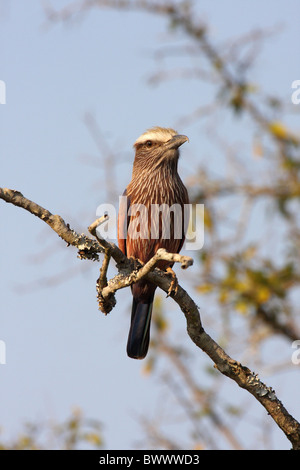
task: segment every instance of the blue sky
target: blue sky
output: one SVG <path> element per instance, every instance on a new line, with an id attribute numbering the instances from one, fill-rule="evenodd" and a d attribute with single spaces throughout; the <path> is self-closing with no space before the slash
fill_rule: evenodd
<path id="1" fill-rule="evenodd" d="M 210 87 L 194 81 L 175 80 L 151 87 L 147 80 L 161 64 L 155 58 L 155 53 L 160 47 L 173 43 L 172 35 L 164 18 L 137 12 L 126 13 L 107 9 L 93 10 L 80 21 L 69 24 L 47 24 L 42 2 L 20 2 L 12 0 L 0 3 L 0 79 L 6 82 L 6 105 L 0 105 L 0 142 L 1 186 L 19 190 L 26 196 L 69 221 L 75 230 L 83 231 L 95 217 L 97 206 L 106 201 L 112 184 L 119 195 L 130 180 L 133 155 L 132 144 L 145 129 L 153 125 L 174 126 L 197 105 L 210 102 Z M 1 229 L 0 234 L 1 257 L 0 272 L 0 339 L 6 342 L 8 364 L 0 366 L 1 394 L 0 407 L 1 425 L 12 435 L 19 430 L 23 422 L 48 419 L 60 420 L 68 416 L 72 406 L 79 406 L 87 416 L 92 416 L 104 423 L 104 436 L 107 448 L 132 449 L 140 441 L 141 431 L 137 421 L 140 415 L 155 416 L 164 397 L 164 390 L 142 373 L 143 363 L 128 359 L 125 353 L 131 300 L 127 292 L 118 292 L 118 307 L 106 318 L 97 310 L 95 288 L 99 266 L 77 260 L 74 248 L 64 248 L 62 241 L 37 219 L 24 211 L 0 202 Z M 280 26 L 280 33 L 268 39 L 253 71 L 252 78 L 270 92 L 290 98 L 292 80 L 300 79 L 297 46 L 300 38 L 298 1 L 288 1 L 240 2 L 232 0 L 224 2 L 202 1 L 198 12 L 210 25 L 211 36 L 216 43 L 236 37 L 256 27 L 269 28 Z M 195 165 L 213 151 L 200 125 L 195 124 L 177 130 L 190 136 L 190 144 L 183 152 L 179 170 L 186 181 L 193 176 L 195 169 L 184 157 L 193 155 Z M 84 122 L 85 113 L 93 113 L 107 144 L 117 156 L 113 183 L 109 182 L 97 147 Z M 178 328 L 185 328 L 185 321 L 169 298 L 166 305 Z M 46 288 L 40 280 L 56 277 L 66 271 L 71 275 L 68 281 Z M 224 122 L 223 132 L 234 142 L 237 138 L 234 128 Z M 286 389 L 285 395 L 292 412 L 300 411 Z M 98 157 L 98 166 L 89 165 L 86 157 Z M 287 441 L 278 434 L 278 445 L 288 449 Z M 49 1 L 56 9 L 69 2 Z"/>

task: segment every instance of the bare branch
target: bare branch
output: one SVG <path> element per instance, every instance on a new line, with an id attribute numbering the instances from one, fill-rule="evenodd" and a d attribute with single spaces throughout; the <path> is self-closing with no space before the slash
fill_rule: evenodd
<path id="1" fill-rule="evenodd" d="M 66 224 L 64 220 L 58 215 L 54 215 L 49 211 L 23 196 L 21 192 L 5 188 L 0 188 L 0 198 L 7 202 L 24 209 L 36 216 L 46 223 L 69 245 L 74 246 L 79 249 L 79 257 L 82 258 L 97 260 L 99 252 L 100 253 L 104 251 L 96 241 L 89 238 L 83 234 L 80 235 L 70 228 L 69 224 Z"/>

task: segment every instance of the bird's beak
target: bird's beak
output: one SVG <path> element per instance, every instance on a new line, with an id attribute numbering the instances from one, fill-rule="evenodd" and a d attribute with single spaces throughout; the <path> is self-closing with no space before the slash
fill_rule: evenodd
<path id="1" fill-rule="evenodd" d="M 166 149 L 176 149 L 186 142 L 189 141 L 188 137 L 184 135 L 174 135 L 165 145 Z"/>

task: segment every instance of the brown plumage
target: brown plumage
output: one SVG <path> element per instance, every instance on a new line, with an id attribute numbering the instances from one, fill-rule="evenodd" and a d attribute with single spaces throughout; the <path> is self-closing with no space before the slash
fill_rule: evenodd
<path id="1" fill-rule="evenodd" d="M 185 136 L 179 135 L 173 129 L 154 127 L 140 136 L 134 144 L 135 156 L 133 167 L 132 178 L 124 193 L 127 198 L 127 205 L 119 208 L 118 237 L 119 247 L 127 257 L 134 257 L 145 263 L 152 258 L 159 248 L 165 248 L 168 252 L 177 253 L 181 250 L 184 240 L 185 229 L 188 222 L 184 216 L 184 205 L 189 203 L 187 191 L 178 174 L 177 170 L 179 154 L 179 147 L 189 139 Z M 127 352 L 130 357 L 141 359 L 145 357 L 148 350 L 150 335 L 150 325 L 153 300 L 156 286 L 147 281 L 140 281 L 132 286 L 133 301 L 131 317 L 131 324 L 127 346 Z M 164 270 L 173 265 L 161 260 L 156 267 Z M 171 209 L 169 218 L 167 210 L 162 210 L 158 217 L 157 208 L 159 206 Z"/>

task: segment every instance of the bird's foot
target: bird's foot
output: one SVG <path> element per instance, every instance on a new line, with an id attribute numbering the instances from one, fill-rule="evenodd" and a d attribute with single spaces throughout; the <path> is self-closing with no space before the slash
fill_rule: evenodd
<path id="1" fill-rule="evenodd" d="M 170 286 L 168 290 L 167 297 L 171 296 L 172 295 L 176 295 L 178 290 L 178 281 L 177 277 L 175 273 L 171 267 L 167 267 L 166 271 L 172 278 Z"/>

